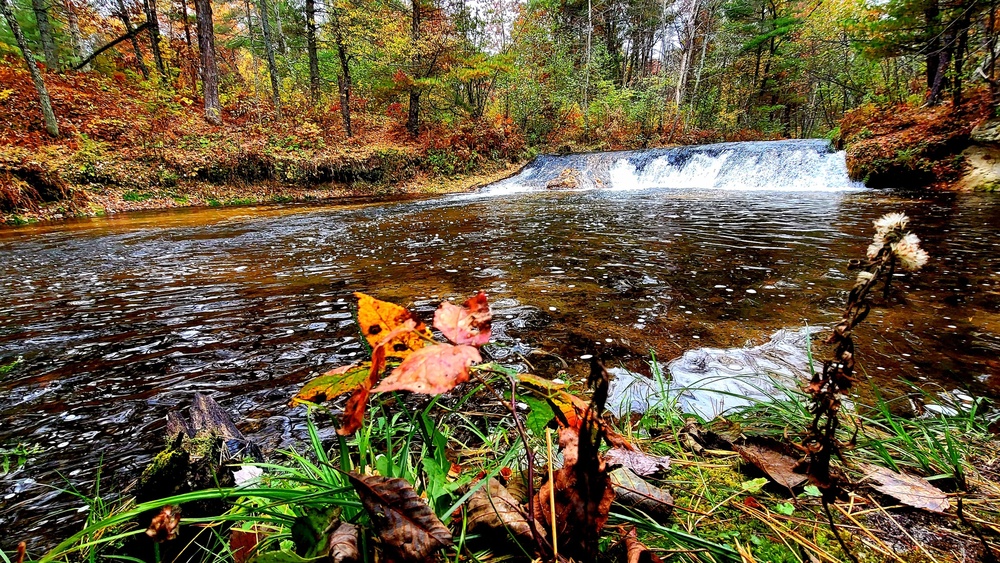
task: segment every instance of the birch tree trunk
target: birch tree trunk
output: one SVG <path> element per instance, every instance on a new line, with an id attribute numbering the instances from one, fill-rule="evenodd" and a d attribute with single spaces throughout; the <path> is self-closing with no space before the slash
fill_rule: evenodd
<path id="1" fill-rule="evenodd" d="M 9 25 L 31 75 L 35 87 L 38 94 L 46 130 L 53 137 L 59 137 L 58 125 L 44 81 L 43 77 L 28 46 L 20 27 L 7 0 L 0 0 L 0 10 Z"/>

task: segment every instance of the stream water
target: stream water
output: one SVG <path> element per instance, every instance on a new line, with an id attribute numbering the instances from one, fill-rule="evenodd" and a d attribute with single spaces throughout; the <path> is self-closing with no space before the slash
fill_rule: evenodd
<path id="1" fill-rule="evenodd" d="M 0 367 L 21 360 L 0 377 L 0 447 L 28 444 L 43 448 L 25 468 L 0 475 L 0 547 L 8 549 L 24 538 L 37 550 L 72 532 L 82 518 L 79 500 L 60 490 L 72 486 L 89 494 L 99 467 L 105 493 L 129 481 L 162 445 L 166 412 L 187 406 L 195 391 L 208 392 L 235 416 L 246 433 L 269 449 L 289 445 L 303 435 L 304 412 L 287 407 L 287 400 L 311 374 L 356 360 L 363 352 L 352 322 L 351 293 L 358 290 L 409 306 L 428 320 L 440 299 L 461 299 L 481 289 L 489 293 L 496 321 L 488 357 L 553 376 L 562 364 L 533 350 L 549 351 L 567 360 L 567 377 L 584 377 L 589 363 L 580 357 L 600 349 L 623 369 L 648 374 L 649 350 L 665 361 L 684 355 L 695 368 L 727 356 L 727 349 L 766 344 L 775 332 L 834 322 L 853 282 L 847 259 L 863 257 L 876 218 L 889 211 L 906 211 L 933 260 L 923 272 L 897 276 L 900 300 L 874 310 L 856 337 L 863 371 L 884 391 L 905 390 L 908 381 L 932 391 L 995 396 L 1000 388 L 1000 263 L 1000 198 L 987 194 L 924 194 L 916 197 L 861 189 L 843 175 L 843 157 L 814 142 L 727 145 L 656 154 L 625 153 L 542 159 L 519 176 L 475 194 L 403 201 L 177 210 L 0 229 Z M 585 160 L 591 190 L 545 191 L 546 180 Z"/>

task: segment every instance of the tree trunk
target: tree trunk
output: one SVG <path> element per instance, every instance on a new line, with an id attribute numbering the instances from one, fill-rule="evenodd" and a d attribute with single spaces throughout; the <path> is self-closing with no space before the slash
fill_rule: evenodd
<path id="1" fill-rule="evenodd" d="M 149 32 L 151 49 L 158 72 L 163 79 L 167 79 L 167 74 L 166 69 L 160 48 L 160 31 L 156 5 L 156 0 L 143 0 L 144 8 L 146 19 L 150 24 Z"/>
<path id="2" fill-rule="evenodd" d="M 287 46 L 283 30 L 283 26 L 281 18 L 281 12 L 279 4 L 280 0 L 274 0 L 273 9 L 275 21 L 275 29 L 277 37 L 278 52 L 284 56 L 287 52 Z"/>
<path id="3" fill-rule="evenodd" d="M 180 0 L 181 13 L 183 18 L 183 22 L 186 46 L 189 59 L 187 62 L 189 68 L 192 91 L 195 97 L 197 96 L 197 71 L 193 59 L 194 51 L 191 38 L 190 27 L 187 5 L 187 0 Z"/>
<path id="4" fill-rule="evenodd" d="M 337 39 L 336 42 L 338 55 L 341 65 L 341 74 L 338 78 L 338 87 L 340 98 L 341 110 L 346 137 L 352 137 L 353 133 L 351 123 L 350 98 L 350 92 L 352 83 L 345 43 L 339 29 L 336 34 Z M 419 99 L 416 104 L 419 105 Z"/>
<path id="5" fill-rule="evenodd" d="M 28 46 L 20 27 L 7 0 L 0 0 L 0 8 L 15 38 L 30 73 L 39 98 L 46 130 L 52 137 L 59 137 L 59 129 L 43 77 Z"/>
<path id="6" fill-rule="evenodd" d="M 414 50 L 413 61 L 413 69 L 412 73 L 415 78 L 420 62 L 420 54 L 418 45 L 420 30 L 420 0 L 412 0 L 412 6 L 411 33 L 412 46 Z M 408 115 L 406 127 L 410 134 L 416 136 L 419 132 L 419 111 L 420 91 L 418 85 L 414 84 L 410 86 Z"/>
<path id="7" fill-rule="evenodd" d="M 73 5 L 72 0 L 64 0 L 63 6 L 66 16 L 72 40 L 74 55 L 74 64 L 80 62 L 85 56 L 84 52 L 85 48 L 79 25 L 79 20 L 76 11 L 76 7 Z M 89 65 L 83 69 L 89 71 Z"/>
<path id="8" fill-rule="evenodd" d="M 315 13 L 316 15 L 315 0 L 305 0 L 306 30 L 307 47 L 309 67 L 309 77 L 310 95 L 314 103 L 318 101 L 319 97 L 320 83 L 319 66 L 318 61 L 316 24 Z"/>
<path id="9" fill-rule="evenodd" d="M 931 0 L 928 5 L 924 10 L 925 26 L 928 34 L 932 36 L 932 39 L 927 46 L 927 54 L 925 58 L 926 68 L 926 83 L 928 91 L 932 90 L 937 80 L 937 74 L 941 44 L 937 29 L 940 12 L 937 0 Z"/>
<path id="10" fill-rule="evenodd" d="M 117 0 L 118 11 L 118 15 L 125 27 L 127 33 L 129 34 L 138 66 L 145 80 L 149 80 L 149 72 L 144 62 L 141 50 L 133 28 L 129 18 L 127 9 L 124 0 Z"/>
<path id="11" fill-rule="evenodd" d="M 968 29 L 970 25 L 969 17 L 966 13 L 959 21 L 959 35 L 954 58 L 954 78 L 952 86 L 953 100 L 953 109 L 957 110 L 962 105 L 962 90 L 963 84 L 962 77 L 964 62 L 964 57 L 968 42 Z"/>
<path id="12" fill-rule="evenodd" d="M 939 104 L 941 100 L 941 95 L 944 88 L 947 71 L 950 64 L 951 50 L 950 46 L 954 39 L 954 34 L 950 31 L 944 34 L 943 42 L 944 46 L 940 50 L 938 54 L 938 62 L 933 85 L 928 96 L 927 104 L 933 106 Z"/>
<path id="13" fill-rule="evenodd" d="M 208 122 L 214 125 L 222 125 L 218 86 L 219 81 L 215 47 L 213 14 L 210 0 L 194 0 L 197 22 L 197 34 L 201 59 L 201 71 L 204 95 L 205 115 Z"/>
<path id="14" fill-rule="evenodd" d="M 259 8 L 266 55 L 269 71 L 272 90 L 272 100 L 277 117 L 281 119 L 280 92 L 280 85 L 278 71 L 275 59 L 275 53 L 269 18 L 269 12 L 268 5 L 266 0 L 259 0 Z"/>
<path id="15" fill-rule="evenodd" d="M 36 19 L 40 40 L 42 45 L 45 58 L 45 64 L 47 68 L 52 69 L 58 68 L 58 62 L 57 53 L 53 37 L 52 28 L 48 15 L 49 6 L 46 0 L 32 0 L 32 7 Z"/>

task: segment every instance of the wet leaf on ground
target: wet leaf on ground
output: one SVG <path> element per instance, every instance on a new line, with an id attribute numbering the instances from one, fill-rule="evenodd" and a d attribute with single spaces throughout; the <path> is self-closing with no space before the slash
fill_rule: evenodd
<path id="1" fill-rule="evenodd" d="M 766 438 L 749 438 L 740 444 L 733 444 L 733 448 L 741 457 L 744 461 L 758 468 L 776 483 L 791 490 L 807 481 L 808 476 L 794 472 L 801 459 L 791 455 L 790 448 L 778 441 Z"/>
<path id="2" fill-rule="evenodd" d="M 893 497 L 903 504 L 914 507 L 940 513 L 949 510 L 950 504 L 945 493 L 921 477 L 905 473 L 898 473 L 886 468 L 870 464 L 862 464 L 860 467 L 864 473 L 866 479 L 874 481 L 871 487 L 883 494 Z"/>
<path id="3" fill-rule="evenodd" d="M 510 534 L 520 541 L 531 541 L 533 538 L 527 518 L 519 503 L 497 479 L 491 478 L 488 483 L 474 491 L 467 503 L 468 527 L 471 532 L 505 532 Z M 504 534 L 497 543 L 502 543 L 508 540 Z M 539 531 L 544 537 L 544 530 Z"/>
<path id="4" fill-rule="evenodd" d="M 328 560 L 334 563 L 353 563 L 359 560 L 360 556 L 358 548 L 358 530 L 356 526 L 346 522 L 341 522 L 337 528 L 330 535 L 327 550 Z"/>
<path id="5" fill-rule="evenodd" d="M 604 461 L 610 465 L 618 465 L 627 468 L 631 470 L 640 476 L 648 476 L 660 471 L 666 471 L 670 465 L 670 458 L 667 456 L 655 456 L 638 451 L 619 447 L 614 447 L 604 453 Z"/>
<path id="6" fill-rule="evenodd" d="M 389 560 L 421 562 L 429 559 L 434 552 L 453 543 L 451 532 L 442 523 L 424 500 L 420 498 L 411 485 L 403 479 L 377 476 L 364 476 L 350 472 L 349 477 L 371 519 L 375 532 L 381 540 Z"/>
<path id="7" fill-rule="evenodd" d="M 660 518 L 667 518 L 673 510 L 674 500 L 671 494 L 664 489 L 656 487 L 626 467 L 620 467 L 611 472 L 611 480 L 616 496 L 616 502 L 625 506 L 634 508 L 652 516 Z"/>

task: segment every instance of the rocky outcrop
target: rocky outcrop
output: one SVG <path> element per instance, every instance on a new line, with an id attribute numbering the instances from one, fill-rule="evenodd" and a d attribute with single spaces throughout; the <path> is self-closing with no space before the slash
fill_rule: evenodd
<path id="1" fill-rule="evenodd" d="M 956 182 L 955 187 L 962 190 L 987 191 L 1000 191 L 1000 119 L 994 118 L 983 122 L 974 128 L 970 136 L 971 145 L 961 153 L 965 164 L 962 177 Z"/>

